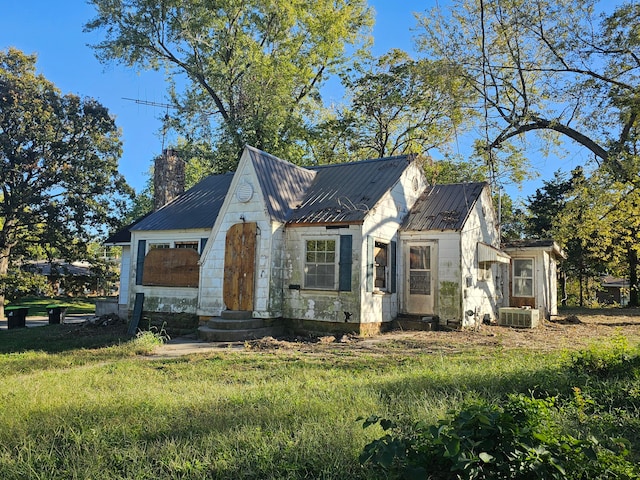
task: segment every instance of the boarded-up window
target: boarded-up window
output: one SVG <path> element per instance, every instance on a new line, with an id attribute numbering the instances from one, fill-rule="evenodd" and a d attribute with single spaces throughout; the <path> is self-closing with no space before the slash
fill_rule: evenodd
<path id="1" fill-rule="evenodd" d="M 156 248 L 150 250 L 144 261 L 144 270 L 142 284 L 150 286 L 193 287 L 197 287 L 199 282 L 199 268 L 198 264 L 199 256 L 197 250 L 189 248 Z"/>

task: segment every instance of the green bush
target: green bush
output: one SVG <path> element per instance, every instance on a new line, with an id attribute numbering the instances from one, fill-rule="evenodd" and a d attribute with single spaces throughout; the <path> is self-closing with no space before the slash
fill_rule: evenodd
<path id="1" fill-rule="evenodd" d="M 570 361 L 570 368 L 574 373 L 589 376 L 608 377 L 616 375 L 628 375 L 640 366 L 640 356 L 631 349 L 626 338 L 622 335 L 618 335 L 613 339 L 608 342 L 592 346 L 588 348 L 572 353 Z"/>
<path id="2" fill-rule="evenodd" d="M 387 434 L 366 446 L 360 457 L 362 463 L 370 463 L 385 470 L 394 478 L 413 478 L 481 480 L 486 479 L 597 479 L 614 478 L 625 479 L 638 478 L 639 470 L 624 458 L 628 453 L 628 443 L 622 439 L 613 439 L 611 448 L 605 448 L 594 438 L 579 439 L 562 432 L 553 417 L 558 411 L 553 398 L 535 399 L 513 394 L 503 407 L 480 403 L 466 404 L 450 418 L 441 420 L 435 425 L 420 423 L 409 425 L 373 416 L 364 421 L 364 428 L 378 423 Z"/>
<path id="3" fill-rule="evenodd" d="M 13 271 L 0 276 L 0 294 L 4 294 L 5 298 L 11 303 L 18 303 L 23 297 L 31 295 L 38 295 L 49 292 L 49 286 L 46 279 L 43 275 L 21 271 Z"/>

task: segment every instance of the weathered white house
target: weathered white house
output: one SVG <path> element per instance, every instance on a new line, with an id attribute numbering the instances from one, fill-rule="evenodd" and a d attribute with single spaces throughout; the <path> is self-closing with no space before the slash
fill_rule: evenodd
<path id="1" fill-rule="evenodd" d="M 137 296 L 143 317 L 155 323 L 179 321 L 184 328 L 200 326 L 200 333 L 208 338 L 222 340 L 277 331 L 318 331 L 376 333 L 403 317 L 468 327 L 497 317 L 499 308 L 508 304 L 503 285 L 508 282 L 500 265 L 509 263 L 509 256 L 499 249 L 498 223 L 486 183 L 428 186 L 419 162 L 412 155 L 303 168 L 248 146 L 244 150 L 235 173 L 209 177 L 129 228 L 129 242 L 119 243 L 128 249 L 128 261 L 123 256 L 121 289 L 128 292 L 121 300 L 131 314 Z"/>

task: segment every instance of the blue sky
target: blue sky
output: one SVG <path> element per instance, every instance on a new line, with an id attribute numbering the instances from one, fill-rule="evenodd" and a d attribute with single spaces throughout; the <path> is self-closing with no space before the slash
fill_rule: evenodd
<path id="1" fill-rule="evenodd" d="M 64 92 L 97 98 L 116 118 L 116 122 L 123 132 L 124 152 L 120 162 L 120 171 L 138 192 L 144 187 L 152 159 L 162 151 L 162 138 L 159 132 L 160 123 L 158 119 L 164 114 L 164 110 L 130 101 L 124 98 L 140 99 L 149 102 L 165 103 L 165 84 L 160 74 L 149 72 L 138 72 L 121 66 L 99 64 L 88 44 L 99 42 L 99 35 L 83 33 L 83 25 L 94 16 L 93 7 L 80 0 L 24 0 L 4 2 L 0 16 L 0 50 L 13 46 L 25 52 L 38 54 L 37 70 Z M 447 0 L 369 0 L 377 13 L 374 31 L 374 53 L 378 55 L 392 48 L 398 48 L 413 52 L 414 11 L 423 11 L 438 3 L 442 8 Z M 581 153 L 574 153 L 561 161 L 554 157 L 546 158 L 533 152 L 531 159 L 533 166 L 541 175 L 537 180 L 526 183 L 521 190 L 510 187 L 505 190 L 514 198 L 530 195 L 542 185 L 542 180 L 551 178 L 554 171 L 560 168 L 567 171 L 586 160 Z"/>

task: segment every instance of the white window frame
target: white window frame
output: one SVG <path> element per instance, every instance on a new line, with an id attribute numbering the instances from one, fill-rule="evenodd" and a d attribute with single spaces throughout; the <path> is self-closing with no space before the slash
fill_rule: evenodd
<path id="1" fill-rule="evenodd" d="M 303 261 L 303 270 L 304 288 L 312 290 L 329 290 L 331 291 L 338 290 L 338 279 L 339 241 L 339 237 L 335 236 L 316 236 L 303 238 L 303 250 L 304 254 Z M 331 280 L 331 284 L 319 284 L 309 281 L 314 278 L 318 278 L 321 274 L 309 273 L 309 266 L 317 267 L 322 266 L 326 267 L 331 266 L 332 270 Z M 317 250 L 307 251 L 311 242 L 333 242 L 334 249 L 332 253 L 333 257 L 333 261 L 326 261 L 322 262 L 316 260 L 322 260 L 322 253 L 327 254 L 331 252 L 330 250 Z M 315 261 L 309 261 L 310 253 L 315 256 Z M 329 276 L 326 272 L 324 276 Z"/>
<path id="2" fill-rule="evenodd" d="M 522 298 L 530 298 L 534 297 L 535 291 L 535 258 L 514 258 L 512 268 L 512 296 Z M 531 272 L 530 276 L 524 276 L 522 275 L 516 276 L 516 262 L 530 262 L 531 268 Z M 527 281 L 530 281 L 531 289 L 530 295 L 522 292 L 522 291 Z"/>

